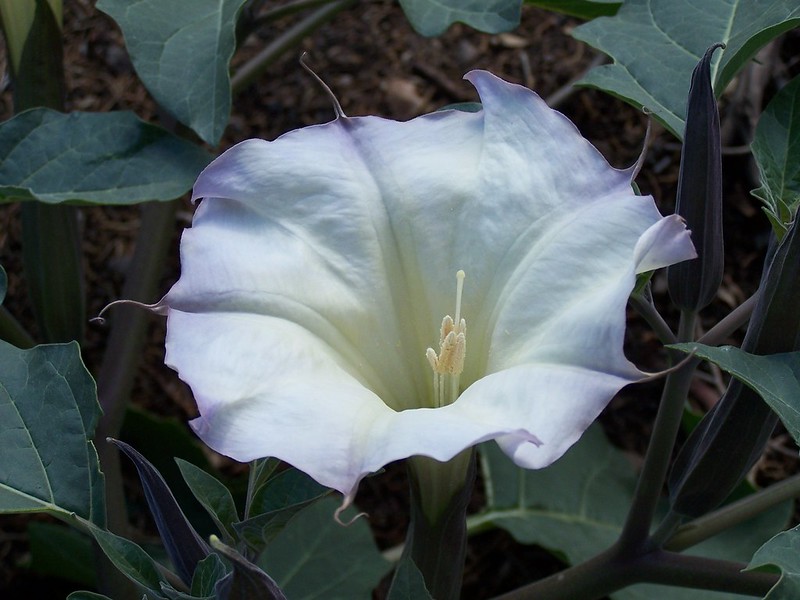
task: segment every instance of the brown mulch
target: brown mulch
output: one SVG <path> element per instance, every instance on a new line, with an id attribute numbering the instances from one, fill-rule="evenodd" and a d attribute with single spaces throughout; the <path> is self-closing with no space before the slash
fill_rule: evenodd
<path id="1" fill-rule="evenodd" d="M 507 80 L 525 84 L 547 99 L 585 71 L 597 53 L 570 37 L 577 20 L 525 7 L 521 26 L 511 34 L 484 35 L 457 24 L 440 38 L 426 39 L 414 33 L 395 2 L 373 1 L 356 5 L 305 39 L 300 46 L 270 66 L 257 83 L 235 98 L 230 124 L 219 151 L 247 137 L 274 138 L 286 131 L 333 118 L 328 97 L 298 64 L 300 50 L 308 52 L 310 65 L 331 86 L 346 113 L 407 119 L 451 103 L 477 100 L 474 90 L 460 77 L 473 68 L 487 69 Z M 67 109 L 93 111 L 132 110 L 145 119 L 159 123 L 159 110 L 136 78 L 115 23 L 94 9 L 92 0 L 65 2 L 65 65 L 69 92 Z M 755 187 L 745 156 L 733 155 L 725 158 L 728 274 L 718 299 L 707 311 L 707 326 L 755 291 L 769 228 L 749 190 Z M 139 222 L 139 208 L 82 208 L 89 315 L 94 316 L 109 301 L 117 299 L 132 255 Z M 463 598 L 487 598 L 560 569 L 561 563 L 542 549 L 519 545 L 504 531 L 479 534 L 470 542 Z M 630 166 L 640 153 L 647 119 L 638 111 L 599 91 L 580 89 L 567 96 L 558 106 L 616 167 Z M 133 393 L 133 403 L 158 414 L 186 420 L 196 412 L 189 391 L 163 363 L 164 322 L 153 319 Z M 384 474 L 364 481 L 356 503 L 369 514 L 378 545 L 383 549 L 402 543 L 407 522 L 406 482 L 403 467 L 391 464 Z M 63 597 L 70 588 L 29 576 L 17 566 L 27 560 L 25 517 L 0 518 L 0 597 Z M 640 457 L 646 446 L 661 387 L 656 382 L 622 394 L 613 401 L 601 420 L 614 443 Z M 680 148 L 669 133 L 657 131 L 638 182 L 643 192 L 652 194 L 665 214 L 673 208 Z M 9 275 L 8 309 L 35 332 L 32 313 L 27 303 L 20 258 L 18 209 L 11 206 L 0 209 L 0 261 Z M 657 371 L 666 365 L 658 341 L 641 319 L 632 314 L 626 345 L 628 356 L 644 369 Z M 760 481 L 776 480 L 798 469 L 788 436 L 778 437 L 762 463 Z M 233 62 L 235 69 L 294 22 L 286 18 L 251 35 Z M 96 375 L 108 336 L 106 328 L 89 326 L 85 348 L 86 365 Z M 178 277 L 177 242 L 180 230 L 190 223 L 191 208 L 187 203 L 176 225 L 173 246 L 160 289 L 165 292 Z M 710 371 L 707 381 L 699 382 L 692 401 L 706 410 L 719 396 L 719 375 Z M 8 85 L 0 92 L 0 119 L 13 114 Z M 798 47 L 797 35 L 781 43 L 784 64 Z M 653 289 L 659 303 L 666 306 L 665 282 L 657 277 Z M 475 508 L 479 508 L 481 493 L 476 493 Z"/>

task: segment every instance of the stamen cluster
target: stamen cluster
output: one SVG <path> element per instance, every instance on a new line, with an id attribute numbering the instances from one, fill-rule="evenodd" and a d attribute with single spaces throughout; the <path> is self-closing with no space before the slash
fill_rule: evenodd
<path id="1" fill-rule="evenodd" d="M 458 270 L 457 275 L 457 291 L 455 319 L 449 315 L 444 317 L 440 330 L 439 354 L 432 348 L 427 348 L 426 356 L 434 374 L 434 405 L 438 407 L 450 404 L 457 398 L 459 390 L 459 377 L 463 370 L 466 351 L 466 321 L 461 316 L 461 299 L 465 274 L 463 270 Z"/>

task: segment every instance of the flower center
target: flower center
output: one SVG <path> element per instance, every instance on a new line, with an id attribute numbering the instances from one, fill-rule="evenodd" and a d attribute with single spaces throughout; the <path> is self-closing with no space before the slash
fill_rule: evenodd
<path id="1" fill-rule="evenodd" d="M 449 315 L 444 317 L 440 330 L 439 354 L 435 352 L 433 348 L 427 348 L 426 355 L 433 372 L 434 407 L 439 407 L 454 403 L 459 394 L 459 379 L 463 369 L 466 350 L 466 322 L 461 316 L 461 301 L 465 274 L 463 270 L 459 270 L 456 275 L 457 281 L 455 319 Z"/>

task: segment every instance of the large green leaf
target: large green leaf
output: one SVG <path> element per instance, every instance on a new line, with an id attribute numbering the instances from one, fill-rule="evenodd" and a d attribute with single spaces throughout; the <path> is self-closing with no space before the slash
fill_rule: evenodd
<path id="1" fill-rule="evenodd" d="M 800 526 L 778 534 L 761 547 L 754 555 L 747 568 L 754 569 L 773 565 L 781 569 L 782 575 L 778 583 L 766 596 L 764 600 L 794 600 L 800 597 Z"/>
<path id="2" fill-rule="evenodd" d="M 210 155 L 198 146 L 174 136 L 161 128 L 144 122 L 130 112 L 90 113 L 75 112 L 67 114 L 47 109 L 33 109 L 22 113 L 0 125 L 0 201 L 37 200 L 47 203 L 59 203 L 69 201 L 121 205 L 153 200 L 173 200 L 188 191 L 199 173 L 211 159 Z"/>
<path id="3" fill-rule="evenodd" d="M 486 485 L 488 506 L 483 513 L 470 517 L 468 523 L 470 530 L 479 530 L 490 524 L 506 529 L 519 543 L 539 545 L 565 557 L 572 565 L 582 562 L 611 546 L 620 535 L 636 482 L 634 469 L 623 453 L 610 445 L 598 426 L 589 429 L 575 446 L 555 464 L 543 470 L 529 471 L 518 468 L 492 443 L 481 447 L 483 472 Z M 752 520 L 692 548 L 687 554 L 742 561 L 747 561 L 763 541 L 781 529 L 787 521 L 791 506 L 787 503 Z M 703 600 L 733 597 L 700 590 L 676 589 L 647 585 L 636 585 L 613 594 L 614 600 Z"/>
<path id="4" fill-rule="evenodd" d="M 695 351 L 696 355 L 714 363 L 756 391 L 778 415 L 796 442 L 800 443 L 800 352 L 783 353 L 762 356 L 750 354 L 736 347 L 726 346 L 717 348 L 694 343 L 685 343 L 669 346 L 686 352 Z M 796 310 L 795 306 L 787 310 Z"/>
<path id="5" fill-rule="evenodd" d="M 131 59 L 139 77 L 159 104 L 192 129 L 205 141 L 214 146 L 218 143 L 229 119 L 231 100 L 229 63 L 235 48 L 235 29 L 238 12 L 245 0 L 99 0 L 96 7 L 109 14 L 119 25 L 123 32 Z"/>
<path id="6" fill-rule="evenodd" d="M 585 19 L 592 19 L 601 16 L 609 16 L 614 15 L 622 4 L 622 0 L 525 0 L 525 4 L 539 7 L 545 9 Z"/>
<path id="7" fill-rule="evenodd" d="M 48 512 L 66 518 L 73 512 L 84 519 L 100 524 L 104 521 L 104 503 L 103 476 L 99 469 L 96 450 L 91 440 L 101 411 L 97 401 L 95 383 L 81 361 L 78 343 L 46 345 L 23 351 L 0 340 L 0 474 L 0 513 L 27 512 Z"/>
<path id="8" fill-rule="evenodd" d="M 762 186 L 752 192 L 764 202 L 766 212 L 774 226 L 781 231 L 786 231 L 786 224 L 791 221 L 800 203 L 800 75 L 778 92 L 761 115 L 756 129 L 752 146 L 752 150 L 759 167 Z"/>
<path id="9" fill-rule="evenodd" d="M 712 80 L 718 96 L 733 77 L 760 48 L 775 37 L 800 24 L 800 6 L 796 0 L 705 0 L 701 3 L 690 0 L 626 0 L 614 17 L 602 17 L 576 28 L 574 36 L 610 55 L 615 63 L 594 68 L 580 83 L 607 91 L 639 107 L 645 107 L 675 135 L 681 138 L 684 127 L 686 100 L 692 71 L 708 47 L 717 42 L 725 43 L 727 48 L 712 65 Z"/>
<path id="10" fill-rule="evenodd" d="M 453 23 L 462 22 L 480 31 L 491 33 L 497 33 L 513 29 L 519 25 L 522 0 L 399 0 L 405 14 L 416 31 L 425 36 L 436 36 L 441 34 Z"/>
<path id="11" fill-rule="evenodd" d="M 390 567 L 376 549 L 366 520 L 359 519 L 347 527 L 341 525 L 333 518 L 338 502 L 331 497 L 315 503 L 301 512 L 274 538 L 258 561 L 258 565 L 271 575 L 288 597 L 294 600 L 350 600 L 370 597 L 371 591 Z M 347 510 L 341 518 L 346 522 L 353 517 L 353 510 Z"/>

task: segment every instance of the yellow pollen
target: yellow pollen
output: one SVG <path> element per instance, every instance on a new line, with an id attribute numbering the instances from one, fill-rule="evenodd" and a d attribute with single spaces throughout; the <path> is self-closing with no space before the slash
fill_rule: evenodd
<path id="1" fill-rule="evenodd" d="M 459 270 L 456 275 L 457 279 L 455 320 L 449 315 L 444 317 L 440 330 L 439 350 L 438 355 L 433 348 L 427 348 L 426 357 L 434 373 L 434 402 L 436 406 L 443 406 L 454 402 L 458 394 L 459 375 L 463 372 L 466 349 L 466 324 L 465 319 L 461 318 L 461 304 L 465 274 L 463 270 Z"/>

